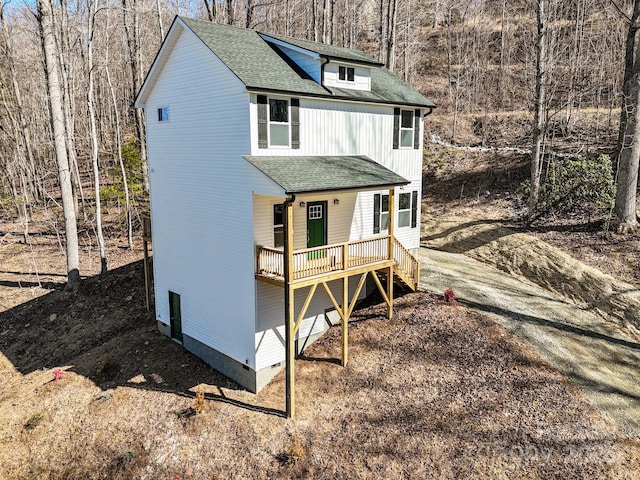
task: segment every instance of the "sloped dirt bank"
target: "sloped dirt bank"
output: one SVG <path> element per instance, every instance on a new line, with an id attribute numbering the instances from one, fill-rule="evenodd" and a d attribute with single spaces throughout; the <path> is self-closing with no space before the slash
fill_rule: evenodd
<path id="1" fill-rule="evenodd" d="M 461 253 L 494 266 L 499 269 L 522 277 L 550 291 L 561 295 L 573 301 L 585 310 L 603 314 L 626 330 L 638 335 L 640 334 L 640 287 L 618 280 L 612 276 L 605 274 L 539 239 L 503 226 L 499 221 L 444 217 L 433 217 L 424 219 L 422 230 L 422 245 L 450 252 Z"/>

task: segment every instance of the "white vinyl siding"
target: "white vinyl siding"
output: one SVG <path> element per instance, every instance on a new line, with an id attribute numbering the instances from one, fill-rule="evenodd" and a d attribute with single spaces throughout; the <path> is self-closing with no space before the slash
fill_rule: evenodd
<path id="1" fill-rule="evenodd" d="M 354 90 L 367 91 L 371 91 L 371 72 L 369 68 L 359 65 L 351 64 L 335 61 L 330 61 L 324 68 L 324 85 L 328 87 L 335 87 Z M 353 69 L 354 76 L 353 81 L 348 81 L 348 69 Z M 340 77 L 340 72 L 341 66 L 344 69 L 345 77 L 344 81 Z"/>
<path id="2" fill-rule="evenodd" d="M 274 191 L 274 186 L 241 157 L 250 152 L 249 123 L 249 97 L 244 86 L 191 32 L 182 30 L 146 101 L 151 110 L 146 117 L 151 194 L 156 312 L 159 321 L 169 325 L 169 290 L 181 294 L 182 322 L 183 334 L 204 343 L 242 363 L 255 364 L 255 310 L 253 300 L 255 296 L 252 191 Z M 155 107 L 162 104 L 171 106 L 171 122 L 158 124 Z"/>

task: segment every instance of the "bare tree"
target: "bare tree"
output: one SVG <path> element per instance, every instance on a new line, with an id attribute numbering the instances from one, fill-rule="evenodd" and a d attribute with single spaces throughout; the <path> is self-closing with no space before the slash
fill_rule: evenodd
<path id="1" fill-rule="evenodd" d="M 102 226 L 102 219 L 100 191 L 99 151 L 95 109 L 95 67 L 93 57 L 95 26 L 95 18 L 99 10 L 97 1 L 91 0 L 87 0 L 88 5 L 87 54 L 88 85 L 87 92 L 87 102 L 90 128 L 91 150 L 91 154 L 93 170 L 94 184 L 96 231 L 101 261 L 101 269 L 100 276 L 105 277 L 107 273 L 107 263 L 105 243 Z"/>
<path id="2" fill-rule="evenodd" d="M 638 35 L 640 14 L 640 0 L 634 0 L 632 16 L 628 19 L 628 28 L 625 53 L 625 66 L 620 127 L 616 197 L 615 210 L 619 222 L 618 231 L 625 232 L 637 229 L 638 225 L 636 200 L 638 181 L 638 172 L 640 157 L 640 50 L 637 39 Z"/>
<path id="3" fill-rule="evenodd" d="M 534 220 L 538 203 L 542 165 L 543 152 L 542 148 L 545 131 L 545 127 L 546 77 L 547 73 L 545 64 L 547 55 L 546 50 L 547 21 L 546 14 L 546 0 L 536 0 L 536 8 L 537 28 L 536 43 L 535 97 L 534 101 L 535 105 L 533 124 L 533 130 L 531 162 L 531 173 L 530 177 L 531 189 L 529 199 L 529 203 L 528 218 L 529 222 Z"/>
<path id="4" fill-rule="evenodd" d="M 48 95 L 51 118 L 51 122 L 54 138 L 55 155 L 58 168 L 58 175 L 61 192 L 65 225 L 67 272 L 68 279 L 66 288 L 75 291 L 79 288 L 80 282 L 77 225 L 73 197 L 71 187 L 71 177 L 67 152 L 66 137 L 66 130 L 62 102 L 63 98 L 58 65 L 58 55 L 53 23 L 53 11 L 51 0 L 37 0 L 37 17 L 40 29 L 43 49 L 48 87 Z"/>

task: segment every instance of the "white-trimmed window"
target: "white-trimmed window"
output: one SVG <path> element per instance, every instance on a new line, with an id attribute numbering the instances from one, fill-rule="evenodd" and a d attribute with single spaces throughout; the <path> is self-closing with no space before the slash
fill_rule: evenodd
<path id="1" fill-rule="evenodd" d="M 158 118 L 158 122 L 168 122 L 169 120 L 169 107 L 167 106 L 162 106 L 164 107 L 159 107 L 157 110 Z"/>
<path id="2" fill-rule="evenodd" d="M 285 99 L 269 98 L 268 106 L 269 110 L 269 124 L 268 128 L 269 134 L 269 146 L 290 146 L 290 125 L 289 104 L 289 100 Z"/>
<path id="3" fill-rule="evenodd" d="M 408 227 L 415 228 L 417 224 L 418 191 L 413 191 L 408 193 L 400 193 L 399 197 L 398 212 L 398 227 Z"/>
<path id="4" fill-rule="evenodd" d="M 340 66 L 339 65 L 338 72 L 338 78 L 340 81 L 353 82 L 355 81 L 355 71 L 354 67 Z"/>
<path id="5" fill-rule="evenodd" d="M 403 147 L 414 148 L 414 112 L 411 110 L 401 110 L 400 138 L 400 146 Z"/>
<path id="6" fill-rule="evenodd" d="M 421 112 L 419 109 L 413 110 L 403 109 L 395 107 L 394 112 L 393 149 L 401 148 L 406 149 L 411 148 L 418 149 L 420 145 L 420 128 Z"/>
<path id="7" fill-rule="evenodd" d="M 388 229 L 389 217 L 389 194 L 374 194 L 374 233 L 379 233 Z"/>
<path id="8" fill-rule="evenodd" d="M 277 204 L 273 206 L 273 217 L 274 239 L 274 248 L 284 247 L 284 211 L 283 204 Z"/>
<path id="9" fill-rule="evenodd" d="M 258 148 L 283 148 L 300 149 L 300 102 L 298 98 L 282 99 L 284 98 L 270 98 L 265 95 L 257 95 L 258 144 Z"/>

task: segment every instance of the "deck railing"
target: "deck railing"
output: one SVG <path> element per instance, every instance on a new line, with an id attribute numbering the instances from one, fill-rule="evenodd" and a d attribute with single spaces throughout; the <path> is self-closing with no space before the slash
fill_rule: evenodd
<path id="1" fill-rule="evenodd" d="M 404 277 L 403 279 L 408 283 L 411 288 L 415 290 L 417 288 L 419 280 L 419 261 L 396 239 L 394 239 L 394 261 L 396 270 Z"/>
<path id="2" fill-rule="evenodd" d="M 295 251 L 292 257 L 292 276 L 294 280 L 353 268 L 384 261 L 389 259 L 388 250 L 389 236 L 381 236 L 368 239 L 304 249 Z M 394 239 L 393 246 L 394 263 L 396 268 L 406 281 L 411 282 L 412 289 L 417 286 L 419 271 L 419 262 L 401 243 Z M 277 277 L 284 277 L 284 257 L 283 250 L 259 246 L 257 250 L 257 261 L 256 270 L 258 274 L 269 275 Z"/>
<path id="3" fill-rule="evenodd" d="M 292 279 L 298 279 L 316 275 L 324 274 L 356 267 L 386 260 L 388 259 L 388 235 L 369 239 L 297 250 L 292 254 Z M 257 250 L 257 273 L 271 275 L 284 278 L 283 250 L 259 246 Z"/>

